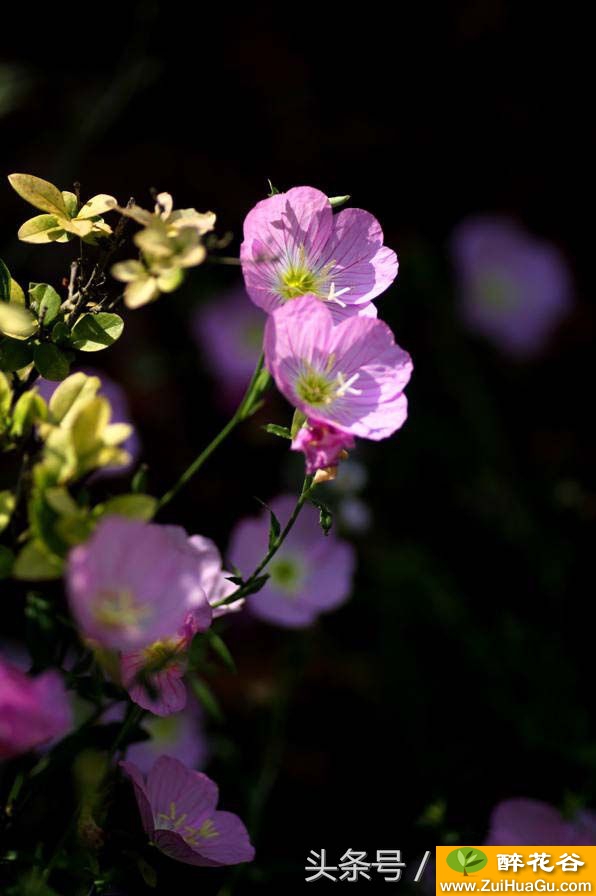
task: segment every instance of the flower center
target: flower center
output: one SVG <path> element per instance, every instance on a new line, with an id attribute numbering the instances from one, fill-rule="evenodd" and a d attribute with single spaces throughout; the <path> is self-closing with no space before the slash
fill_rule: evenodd
<path id="1" fill-rule="evenodd" d="M 359 378 L 359 373 L 355 373 L 347 379 L 344 374 L 338 372 L 334 379 L 330 379 L 328 373 L 336 362 L 333 355 L 329 357 L 325 373 L 315 369 L 310 363 L 304 361 L 304 367 L 295 384 L 295 391 L 300 400 L 314 407 L 321 407 L 329 405 L 337 398 L 341 398 L 347 395 L 362 395 L 362 390 L 355 388 L 354 384 Z"/>
<path id="2" fill-rule="evenodd" d="M 145 673 L 155 674 L 164 670 L 175 664 L 180 659 L 180 643 L 173 640 L 168 640 L 164 641 L 157 641 L 145 649 L 143 653 L 145 661 L 144 668 Z"/>
<path id="3" fill-rule="evenodd" d="M 179 833 L 182 837 L 190 846 L 199 847 L 199 839 L 210 840 L 220 835 L 212 819 L 207 819 L 198 827 L 184 824 L 187 818 L 187 813 L 178 814 L 176 804 L 173 800 L 170 804 L 170 810 L 169 814 L 159 812 L 155 819 L 156 827 L 163 830 L 171 830 Z"/>
<path id="4" fill-rule="evenodd" d="M 135 628 L 152 615 L 150 607 L 137 601 L 134 595 L 128 588 L 101 590 L 94 603 L 93 615 L 100 624 L 108 628 L 124 630 L 130 628 Z"/>
<path id="5" fill-rule="evenodd" d="M 302 401 L 314 407 L 318 407 L 330 404 L 335 396 L 334 383 L 325 375 L 309 367 L 300 375 L 296 383 L 296 393 Z"/>
<path id="6" fill-rule="evenodd" d="M 279 290 L 281 296 L 285 301 L 310 293 L 317 294 L 319 285 L 319 279 L 313 272 L 306 268 L 299 265 L 290 265 L 281 276 L 281 282 Z"/>
<path id="7" fill-rule="evenodd" d="M 276 588 L 289 593 L 294 593 L 298 590 L 302 577 L 302 570 L 300 564 L 296 559 L 289 557 L 280 557 L 271 563 L 269 567 L 271 582 Z"/>
<path id="8" fill-rule="evenodd" d="M 329 291 L 327 284 L 329 275 L 335 264 L 333 261 L 317 269 L 312 267 L 309 263 L 305 248 L 300 246 L 295 257 L 288 260 L 283 270 L 279 271 L 278 280 L 274 290 L 286 301 L 308 294 L 312 294 L 323 300 L 327 300 Z"/>
<path id="9" fill-rule="evenodd" d="M 516 306 L 516 295 L 511 283 L 504 277 L 498 273 L 487 273 L 482 278 L 479 284 L 479 288 L 483 303 L 488 307 L 498 310 L 505 310 Z"/>

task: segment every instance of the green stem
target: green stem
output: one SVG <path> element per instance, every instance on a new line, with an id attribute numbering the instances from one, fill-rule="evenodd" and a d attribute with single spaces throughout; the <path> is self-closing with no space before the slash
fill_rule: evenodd
<path id="1" fill-rule="evenodd" d="M 262 376 L 264 361 L 263 355 L 261 355 L 243 399 L 233 416 L 223 428 L 189 466 L 170 490 L 162 496 L 157 505 L 158 512 L 168 504 L 199 470 L 219 446 L 236 427 L 240 423 L 250 416 L 257 408 L 259 399 L 266 387 L 267 383 Z"/>
<path id="2" fill-rule="evenodd" d="M 299 515 L 302 508 L 311 494 L 315 486 L 313 475 L 307 475 L 304 480 L 301 492 L 290 517 L 285 527 L 275 539 L 265 556 L 250 576 L 237 591 L 212 606 L 216 607 L 237 600 L 246 593 L 250 593 L 251 586 L 275 555 L 283 543 L 293 527 Z"/>
<path id="3" fill-rule="evenodd" d="M 108 756 L 110 762 L 118 750 L 122 742 L 128 734 L 135 726 L 139 724 L 144 715 L 144 710 L 136 704 L 131 703 L 127 711 L 123 724 L 118 733 L 110 749 Z"/>

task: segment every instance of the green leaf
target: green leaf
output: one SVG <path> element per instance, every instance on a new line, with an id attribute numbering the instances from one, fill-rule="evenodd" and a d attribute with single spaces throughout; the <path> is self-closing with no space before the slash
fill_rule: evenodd
<path id="1" fill-rule="evenodd" d="M 10 549 L 0 544 L 0 580 L 10 577 L 14 562 L 14 554 Z"/>
<path id="2" fill-rule="evenodd" d="M 223 721 L 223 715 L 218 701 L 208 684 L 204 680 L 199 678 L 195 675 L 190 675 L 190 681 L 191 687 L 197 699 L 209 714 L 217 721 Z"/>
<path id="3" fill-rule="evenodd" d="M 29 287 L 30 306 L 40 320 L 43 320 L 43 325 L 49 325 L 54 321 L 60 312 L 61 303 L 61 298 L 54 288 L 48 284 L 42 283 L 31 283 Z"/>
<path id="4" fill-rule="evenodd" d="M 53 215 L 44 214 L 36 216 L 24 222 L 19 229 L 17 235 L 20 240 L 26 242 L 34 244 L 39 244 L 55 242 L 67 242 L 71 237 L 60 224 L 57 218 Z"/>
<path id="5" fill-rule="evenodd" d="M 268 198 L 269 198 L 280 193 L 280 190 L 275 187 L 272 183 L 270 179 L 267 179 L 267 184 L 268 182 L 270 193 L 269 191 Z"/>
<path id="6" fill-rule="evenodd" d="M 265 431 L 278 437 L 286 439 L 291 440 L 292 438 L 290 431 L 287 427 L 281 426 L 274 424 L 267 424 L 262 427 Z"/>
<path id="7" fill-rule="evenodd" d="M 325 536 L 328 536 L 333 524 L 333 517 L 331 511 L 324 503 L 317 499 L 311 497 L 311 502 L 319 511 L 319 522 Z"/>
<path id="8" fill-rule="evenodd" d="M 8 180 L 15 191 L 26 201 L 40 210 L 59 217 L 68 219 L 69 217 L 65 202 L 61 192 L 51 183 L 32 175 L 15 173 L 9 176 Z"/>
<path id="9" fill-rule="evenodd" d="M 98 314 L 85 314 L 77 322 L 72 331 L 72 343 L 75 348 L 81 351 L 88 352 L 100 351 L 114 343 L 120 337 L 125 323 L 119 315 L 100 311 Z"/>
<path id="10" fill-rule="evenodd" d="M 11 435 L 15 438 L 21 438 L 28 435 L 33 425 L 46 419 L 47 417 L 47 406 L 44 400 L 36 391 L 31 390 L 22 394 L 17 401 L 14 408 L 11 430 Z"/>
<path id="11" fill-rule="evenodd" d="M 13 578 L 30 581 L 46 581 L 60 578 L 62 571 L 62 561 L 48 553 L 40 542 L 34 540 L 27 543 L 17 556 L 13 569 Z"/>
<path id="12" fill-rule="evenodd" d="M 306 421 L 306 415 L 297 409 L 296 409 L 293 416 L 291 428 L 291 435 L 292 439 L 296 437 L 297 434 L 302 427 Z"/>
<path id="13" fill-rule="evenodd" d="M 461 849 L 458 852 L 457 857 L 460 864 L 465 869 L 466 861 L 465 857 Z"/>
<path id="14" fill-rule="evenodd" d="M 240 591 L 240 596 L 247 596 L 259 592 L 265 585 L 269 578 L 269 574 L 265 574 L 254 579 L 249 585 L 242 585 Z M 239 595 L 233 595 L 236 597 Z"/>
<path id="15" fill-rule="evenodd" d="M 6 337 L 0 340 L 0 370 L 8 372 L 13 372 L 21 369 L 29 365 L 33 358 L 33 347 L 28 343 Z"/>
<path id="16" fill-rule="evenodd" d="M 15 496 L 10 490 L 5 490 L 0 492 L 0 533 L 3 532 L 9 523 L 16 504 Z"/>
<path id="17" fill-rule="evenodd" d="M 138 855 L 136 862 L 138 870 L 145 884 L 151 889 L 155 889 L 157 885 L 157 873 L 153 867 L 142 857 Z"/>
<path id="18" fill-rule="evenodd" d="M 13 303 L 24 306 L 25 304 L 25 296 L 23 291 L 19 284 L 13 279 L 11 279 L 10 288 L 10 302 Z"/>
<path id="19" fill-rule="evenodd" d="M 148 465 L 143 463 L 139 467 L 133 475 L 131 483 L 131 491 L 136 494 L 144 492 L 147 486 L 148 478 Z"/>
<path id="20" fill-rule="evenodd" d="M 0 258 L 0 301 L 10 302 L 11 275 L 4 262 Z"/>
<path id="21" fill-rule="evenodd" d="M 70 328 L 61 320 L 60 320 L 54 324 L 51 335 L 52 341 L 56 344 L 65 346 L 70 338 Z"/>
<path id="22" fill-rule="evenodd" d="M 157 506 L 157 500 L 150 495 L 137 493 L 120 495 L 110 499 L 103 506 L 101 516 L 118 515 L 146 521 L 150 521 L 155 514 Z"/>
<path id="23" fill-rule="evenodd" d="M 30 312 L 19 304 L 11 302 L 10 303 L 0 302 L 0 331 L 6 335 L 15 339 L 25 340 L 31 337 L 38 329 L 38 322 Z"/>
<path id="24" fill-rule="evenodd" d="M 340 207 L 345 204 L 350 200 L 351 196 L 349 195 L 342 196 L 328 197 L 330 204 L 333 209 Z"/>
<path id="25" fill-rule="evenodd" d="M 204 633 L 210 647 L 222 661 L 225 667 L 229 669 L 231 672 L 236 673 L 237 669 L 235 662 L 229 649 L 221 637 L 210 628 Z"/>
<path id="26" fill-rule="evenodd" d="M 114 210 L 117 206 L 117 200 L 112 196 L 105 194 L 98 194 L 84 204 L 79 211 L 76 217 L 79 219 L 88 219 L 100 216 L 109 211 Z"/>
<path id="27" fill-rule="evenodd" d="M 58 386 L 50 400 L 49 406 L 52 422 L 65 424 L 69 422 L 65 419 L 68 414 L 72 418 L 84 404 L 94 398 L 100 387 L 100 381 L 98 377 L 90 377 L 80 371 L 70 376 Z"/>
<path id="28" fill-rule="evenodd" d="M 72 218 L 77 215 L 78 202 L 76 194 L 70 191 L 61 191 L 62 195 L 69 217 Z"/>
<path id="29" fill-rule="evenodd" d="M 482 858 L 478 858 L 473 861 L 467 860 L 466 863 L 466 868 L 470 868 L 483 862 L 484 861 Z"/>
<path id="30" fill-rule="evenodd" d="M 68 376 L 70 368 L 70 363 L 67 357 L 56 345 L 49 343 L 44 343 L 35 346 L 33 354 L 35 365 L 40 375 L 49 380 L 54 381 L 62 381 Z"/>

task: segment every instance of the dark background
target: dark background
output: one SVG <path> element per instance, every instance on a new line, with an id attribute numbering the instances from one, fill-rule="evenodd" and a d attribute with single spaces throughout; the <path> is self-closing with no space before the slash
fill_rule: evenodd
<path id="1" fill-rule="evenodd" d="M 359 566 L 353 601 L 303 635 L 249 624 L 229 634 L 240 672 L 212 680 L 228 719 L 212 726 L 216 757 L 209 770 L 221 783 L 224 805 L 250 819 L 259 854 L 233 892 L 302 892 L 306 854 L 324 846 L 335 860 L 347 849 L 402 848 L 411 870 L 423 851 L 440 842 L 483 841 L 493 805 L 507 796 L 534 796 L 564 807 L 596 805 L 596 746 L 593 716 L 593 524 L 596 511 L 591 378 L 595 321 L 592 288 L 594 117 L 586 27 L 573 11 L 489 0 L 479 3 L 342 7 L 293 5 L 284 12 L 269 4 L 199 8 L 147 2 L 83 10 L 52 6 L 20 12 L 4 48 L 0 79 L 11 79 L 11 100 L 0 106 L 0 172 L 29 171 L 68 188 L 77 179 L 86 197 L 102 191 L 148 204 L 150 187 L 173 192 L 177 204 L 217 211 L 220 232 L 234 233 L 230 254 L 237 252 L 243 216 L 267 192 L 266 177 L 281 189 L 307 183 L 375 213 L 400 260 L 399 278 L 378 305 L 414 361 L 409 420 L 401 433 L 379 446 L 360 445 L 357 456 L 371 472 L 365 498 L 373 511 L 374 528 L 358 540 Z M 457 316 L 446 244 L 461 217 L 478 212 L 507 212 L 564 250 L 575 279 L 575 309 L 537 361 L 515 364 L 464 330 Z M 180 292 L 130 316 L 124 338 L 101 362 L 128 392 L 156 494 L 165 489 L 223 422 L 215 391 L 188 330 L 191 309 L 235 279 L 229 267 L 198 268 Z M 262 415 L 237 434 L 167 512 L 167 518 L 225 543 L 233 521 L 288 485 L 298 488 L 299 465 L 288 463 L 285 444 L 262 434 L 263 421 L 286 422 L 288 410 L 274 398 Z M 27 210 L 7 185 L 1 186 L 0 252 L 17 278 L 55 281 L 67 271 L 70 249 L 19 246 L 14 235 Z M 161 863 L 163 891 L 216 892 L 228 878 L 187 868 Z"/>

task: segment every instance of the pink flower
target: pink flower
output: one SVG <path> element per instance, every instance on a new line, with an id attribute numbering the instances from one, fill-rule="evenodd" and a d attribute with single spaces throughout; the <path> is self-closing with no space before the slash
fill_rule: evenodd
<path id="1" fill-rule="evenodd" d="M 320 613 L 332 611 L 345 602 L 350 595 L 356 555 L 351 545 L 336 538 L 333 533 L 325 537 L 320 528 L 318 511 L 310 504 L 304 506 L 292 530 L 265 570 L 270 577 L 262 589 L 248 598 L 247 607 L 255 616 L 283 627 L 302 628 L 313 624 Z M 229 550 L 229 558 L 245 577 L 252 572 L 268 550 L 269 515 L 266 511 L 258 517 L 242 520 L 233 530 Z M 283 527 L 287 522 L 294 507 L 295 498 L 283 495 L 271 502 L 270 506 Z"/>
<path id="2" fill-rule="evenodd" d="M 310 187 L 295 187 L 287 192 L 274 195 L 258 203 L 246 217 L 240 255 L 247 290 L 254 303 L 269 313 L 289 300 L 308 294 L 328 303 L 337 319 L 360 313 L 376 317 L 376 308 L 369 303 L 391 285 L 397 274 L 398 265 L 395 253 L 383 245 L 383 234 L 377 219 L 362 209 L 348 208 L 334 215 L 328 198 L 320 191 Z"/>
<path id="3" fill-rule="evenodd" d="M 196 552 L 183 528 L 149 523 L 127 518 L 109 517 L 102 520 L 89 540 L 71 551 L 68 559 L 67 582 L 70 607 L 83 636 L 107 649 L 132 651 L 145 648 L 163 639 L 169 639 L 191 620 L 197 630 L 205 630 L 211 623 L 212 611 L 201 583 L 201 572 Z"/>
<path id="4" fill-rule="evenodd" d="M 204 712 L 199 703 L 191 696 L 182 712 L 164 717 L 149 715 L 142 719 L 142 727 L 151 737 L 147 740 L 135 742 L 127 747 L 127 759 L 135 764 L 143 774 L 147 774 L 159 756 L 165 753 L 192 768 L 201 768 L 205 766 L 210 752 L 208 738 L 204 726 Z M 109 708 L 102 717 L 102 722 L 123 722 L 126 705 L 121 703 Z"/>
<path id="5" fill-rule="evenodd" d="M 122 658 L 121 670 L 123 684 L 128 689 L 131 699 L 143 708 L 159 716 L 166 716 L 180 711 L 185 707 L 187 699 L 187 688 L 183 679 L 187 670 L 187 653 L 194 635 L 203 629 L 194 613 L 189 613 L 178 630 L 166 638 L 141 649 L 125 653 Z M 198 582 L 211 606 L 234 593 L 237 587 L 225 577 L 229 574 L 222 570 L 221 557 L 217 548 L 211 540 L 199 535 L 188 538 L 188 546 L 194 553 Z M 244 603 L 244 598 L 211 610 L 213 618 L 239 611 Z M 144 670 L 155 693 L 149 692 L 142 679 Z M 152 672 L 152 667 L 158 671 Z"/>
<path id="6" fill-rule="evenodd" d="M 523 798 L 507 799 L 498 804 L 492 812 L 488 837 L 486 841 L 487 845 L 589 845 L 596 842 L 596 813 L 586 810 L 578 812 L 567 821 L 556 808 L 539 800 Z"/>
<path id="7" fill-rule="evenodd" d="M 412 363 L 409 355 L 398 346 L 389 327 L 378 319 L 351 317 L 335 326 L 329 308 L 311 296 L 306 296 L 278 308 L 267 320 L 264 345 L 266 365 L 283 395 L 312 422 L 324 424 L 344 433 L 376 440 L 386 438 L 402 426 L 407 416 L 407 401 L 403 391 L 411 375 Z"/>
<path id="8" fill-rule="evenodd" d="M 217 811 L 218 787 L 207 775 L 189 769 L 176 759 L 163 755 L 154 764 L 145 780 L 139 769 L 132 762 L 122 762 L 121 766 L 131 778 L 144 830 L 150 839 L 163 853 L 179 861 L 198 866 L 225 866 L 251 861 L 255 854 L 245 827 L 237 816 L 229 812 Z"/>
<path id="9" fill-rule="evenodd" d="M 306 459 L 306 473 L 311 474 L 316 473 L 316 471 L 336 466 L 342 458 L 347 449 L 352 449 L 355 443 L 352 436 L 334 428 L 314 422 L 307 421 L 294 438 L 290 448 L 295 451 L 303 451 Z"/>
<path id="10" fill-rule="evenodd" d="M 56 738 L 64 737 L 72 726 L 72 712 L 62 679 L 56 671 L 48 671 L 35 678 L 28 675 L 0 658 L 0 759 L 7 759 L 26 752 Z"/>
<path id="11" fill-rule="evenodd" d="M 228 408 L 235 410 L 247 387 L 261 351 L 265 316 L 263 312 L 248 300 L 246 289 L 238 288 L 217 296 L 197 309 L 192 321 L 192 332 L 201 354 L 201 361 L 205 363 L 217 384 L 216 399 Z"/>
<path id="12" fill-rule="evenodd" d="M 461 315 L 468 327 L 489 339 L 503 351 L 518 359 L 529 358 L 539 353 L 563 318 L 570 312 L 573 303 L 571 277 L 563 255 L 557 248 L 527 232 L 515 222 L 502 217 L 479 216 L 464 221 L 456 229 L 451 241 L 451 252 L 459 283 Z"/>

